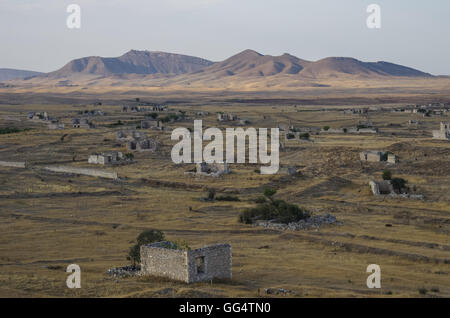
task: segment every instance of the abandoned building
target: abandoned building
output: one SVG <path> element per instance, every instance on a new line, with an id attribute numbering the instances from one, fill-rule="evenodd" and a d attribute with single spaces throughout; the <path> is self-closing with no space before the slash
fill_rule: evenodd
<path id="1" fill-rule="evenodd" d="M 361 161 L 374 162 L 387 162 L 393 164 L 399 163 L 398 162 L 398 158 L 396 155 L 389 152 L 377 151 L 362 151 L 364 152 L 360 152 L 360 159 Z"/>
<path id="2" fill-rule="evenodd" d="M 368 108 L 354 108 L 352 109 L 346 109 L 343 111 L 345 115 L 346 114 L 353 114 L 355 115 L 366 114 L 370 111 L 369 110 Z"/>
<path id="3" fill-rule="evenodd" d="M 214 163 L 210 164 L 203 162 L 201 163 L 197 163 L 196 166 L 196 173 L 197 175 L 218 176 L 225 174 L 229 174 L 231 171 L 228 166 L 227 162 L 221 163 Z"/>
<path id="4" fill-rule="evenodd" d="M 64 129 L 65 125 L 61 123 L 60 123 L 56 120 L 54 120 L 49 123 L 48 124 L 48 128 L 52 130 L 60 129 Z"/>
<path id="5" fill-rule="evenodd" d="M 369 183 L 369 187 L 370 185 L 373 194 L 377 196 L 380 195 L 384 195 L 395 194 L 392 184 L 390 180 L 385 180 L 381 181 L 370 181 Z"/>
<path id="6" fill-rule="evenodd" d="M 288 166 L 286 167 L 280 167 L 278 171 L 278 174 L 283 175 L 293 176 L 297 175 L 297 170 L 295 166 Z"/>
<path id="7" fill-rule="evenodd" d="M 74 128 L 95 128 L 95 127 L 88 119 L 84 118 L 73 118 L 71 121 L 73 129 Z"/>
<path id="8" fill-rule="evenodd" d="M 90 155 L 88 159 L 88 163 L 93 164 L 99 164 L 103 165 L 112 164 L 119 164 L 125 161 L 125 157 L 122 152 L 118 152 L 114 151 L 114 152 L 95 154 Z"/>
<path id="9" fill-rule="evenodd" d="M 147 138 L 140 138 L 128 141 L 126 146 L 128 151 L 135 151 L 142 152 L 149 151 L 154 152 L 158 150 L 159 148 L 159 142 L 156 140 L 151 138 L 145 137 Z"/>
<path id="10" fill-rule="evenodd" d="M 222 122 L 225 121 L 234 121 L 238 119 L 237 115 L 229 113 L 218 113 L 218 121 Z"/>
<path id="11" fill-rule="evenodd" d="M 222 163 L 212 163 L 200 162 L 202 163 L 197 163 L 194 169 L 185 172 L 185 174 L 192 174 L 198 176 L 207 176 L 218 177 L 222 175 L 231 173 L 231 170 L 226 162 Z"/>
<path id="12" fill-rule="evenodd" d="M 440 125 L 440 130 L 434 130 L 432 131 L 433 137 L 433 139 L 444 140 L 450 141 L 450 122 L 441 122 Z"/>
<path id="13" fill-rule="evenodd" d="M 232 279 L 232 250 L 230 244 L 220 244 L 207 246 L 193 250 L 186 250 L 178 249 L 170 242 L 159 242 L 141 246 L 140 250 L 141 266 L 141 274 L 159 277 L 163 277 L 188 283 L 201 282 L 209 282 L 214 279 Z"/>
<path id="14" fill-rule="evenodd" d="M 141 128 L 144 129 L 158 129 L 163 130 L 163 126 L 161 121 L 157 120 L 144 120 L 146 121 L 141 121 Z"/>
<path id="15" fill-rule="evenodd" d="M 154 111 L 160 112 L 164 111 L 168 111 L 168 107 L 167 106 L 159 105 L 156 105 L 152 106 L 151 110 Z"/>
<path id="16" fill-rule="evenodd" d="M 117 141 L 130 141 L 138 139 L 143 139 L 147 138 L 147 136 L 144 132 L 140 132 L 133 129 L 129 129 L 131 130 L 121 130 L 117 132 L 116 137 Z"/>
<path id="17" fill-rule="evenodd" d="M 47 112 L 29 112 L 27 115 L 27 119 L 32 121 L 48 123 L 49 122 L 57 122 L 57 119 L 50 117 Z"/>

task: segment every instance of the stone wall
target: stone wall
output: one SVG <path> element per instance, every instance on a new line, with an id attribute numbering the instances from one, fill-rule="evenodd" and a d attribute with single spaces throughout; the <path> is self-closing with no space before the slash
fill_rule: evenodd
<path id="1" fill-rule="evenodd" d="M 232 261 L 231 246 L 228 244 L 220 244 L 208 246 L 193 250 L 189 250 L 169 249 L 161 246 L 162 242 L 141 246 L 141 274 L 164 277 L 189 283 L 205 281 L 209 281 L 215 278 L 224 279 L 232 279 Z"/>
<path id="2" fill-rule="evenodd" d="M 232 257 L 231 246 L 228 244 L 220 244 L 208 246 L 194 250 L 188 251 L 188 273 L 189 283 L 203 281 L 209 281 L 215 278 L 222 279 L 232 279 Z M 200 258 L 204 268 L 202 272 L 197 271 L 200 264 L 198 262 Z"/>
<path id="3" fill-rule="evenodd" d="M 26 163 L 24 162 L 12 162 L 0 161 L 0 166 L 8 167 L 19 168 L 26 168 Z"/>
<path id="4" fill-rule="evenodd" d="M 82 168 L 73 167 L 65 166 L 46 166 L 48 167 L 44 167 L 44 170 L 55 172 L 66 173 L 84 175 L 99 177 L 111 179 L 118 179 L 118 176 L 116 172 L 110 172 L 101 170 Z"/>
<path id="5" fill-rule="evenodd" d="M 188 276 L 187 255 L 187 251 L 185 250 L 169 249 L 162 247 L 155 246 L 154 244 L 141 246 L 140 252 L 141 260 L 141 273 L 144 275 L 149 275 L 168 278 L 180 281 L 189 282 Z"/>

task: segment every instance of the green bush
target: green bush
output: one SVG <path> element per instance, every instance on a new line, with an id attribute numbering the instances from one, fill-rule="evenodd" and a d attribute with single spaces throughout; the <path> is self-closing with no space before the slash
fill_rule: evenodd
<path id="1" fill-rule="evenodd" d="M 300 139 L 309 139 L 310 137 L 309 133 L 304 133 L 300 134 Z"/>
<path id="2" fill-rule="evenodd" d="M 382 176 L 383 180 L 390 180 L 392 179 L 392 175 L 391 171 L 387 170 L 386 170 L 382 172 L 384 173 L 383 174 Z"/>
<path id="3" fill-rule="evenodd" d="M 226 196 L 217 196 L 215 199 L 218 201 L 240 201 L 240 199 L 236 196 L 224 195 Z"/>
<path id="4" fill-rule="evenodd" d="M 256 220 L 273 220 L 278 223 L 286 223 L 295 222 L 306 219 L 310 217 L 310 213 L 302 210 L 297 206 L 286 202 L 282 200 L 275 200 L 259 204 L 256 207 L 247 209 L 242 212 L 239 217 L 239 221 L 242 223 L 249 224 L 253 223 Z"/>
<path id="5" fill-rule="evenodd" d="M 401 189 L 405 188 L 408 181 L 402 178 L 393 178 L 391 181 L 393 188 L 399 192 L 401 191 Z"/>
<path id="6" fill-rule="evenodd" d="M 269 198 L 270 198 L 274 195 L 276 194 L 276 190 L 271 188 L 266 188 L 264 191 L 264 196 L 268 197 Z"/>
<path id="7" fill-rule="evenodd" d="M 323 130 L 328 131 L 330 128 L 330 126 L 325 126 L 324 125 Z"/>
<path id="8" fill-rule="evenodd" d="M 130 248 L 129 253 L 127 259 L 132 261 L 134 266 L 135 265 L 139 263 L 140 263 L 140 247 L 143 245 L 151 244 L 152 243 L 159 242 L 164 240 L 164 233 L 158 230 L 145 230 L 138 235 L 136 244 Z"/>
<path id="9" fill-rule="evenodd" d="M 262 204 L 260 203 L 265 203 L 267 201 L 265 197 L 261 196 L 262 197 L 259 197 L 255 199 L 255 203 Z"/>
<path id="10" fill-rule="evenodd" d="M 0 128 L 0 134 L 6 134 L 17 133 L 30 130 L 30 128 L 21 129 L 14 127 L 6 127 L 4 128 Z"/>

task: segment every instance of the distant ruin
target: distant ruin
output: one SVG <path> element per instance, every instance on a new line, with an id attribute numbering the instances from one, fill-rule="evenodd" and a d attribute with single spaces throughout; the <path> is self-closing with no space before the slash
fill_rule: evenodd
<path id="1" fill-rule="evenodd" d="M 89 156 L 88 161 L 88 163 L 93 164 L 108 165 L 108 164 L 112 165 L 125 163 L 127 161 L 126 158 L 122 152 L 112 151 L 114 152 L 102 153 L 95 153 Z"/>
<path id="2" fill-rule="evenodd" d="M 234 114 L 228 113 L 218 113 L 217 119 L 221 122 L 228 121 L 234 121 L 238 119 L 238 116 Z"/>
<path id="3" fill-rule="evenodd" d="M 208 282 L 214 279 L 232 279 L 232 252 L 230 244 L 220 244 L 207 246 L 193 250 L 186 250 L 178 249 L 169 242 L 160 242 L 141 246 L 140 250 L 141 264 L 141 274 L 167 278 L 188 283 L 201 282 Z"/>
<path id="4" fill-rule="evenodd" d="M 140 152 L 149 151 L 154 152 L 158 150 L 161 144 L 155 139 L 149 138 L 145 133 L 134 130 L 124 130 L 117 132 L 117 137 L 116 137 L 118 141 L 126 141 L 126 146 L 128 151 L 136 151 Z"/>
<path id="5" fill-rule="evenodd" d="M 450 141 L 450 122 L 441 122 L 440 125 L 440 130 L 434 130 L 432 131 L 433 137 L 433 139 L 444 140 Z"/>
<path id="6" fill-rule="evenodd" d="M 377 151 L 364 151 L 360 153 L 360 159 L 361 161 L 372 162 L 387 162 L 391 164 L 395 164 L 399 161 L 397 156 L 396 155 L 389 152 Z"/>
<path id="7" fill-rule="evenodd" d="M 87 129 L 94 128 L 96 127 L 86 118 L 73 118 L 71 121 L 72 127 L 75 128 L 83 128 Z"/>
<path id="8" fill-rule="evenodd" d="M 193 174 L 199 176 L 207 176 L 218 177 L 222 175 L 231 173 L 231 169 L 229 168 L 227 163 L 211 163 L 211 164 L 204 162 L 200 163 L 197 163 L 195 168 L 193 170 L 187 171 L 186 170 L 185 174 Z"/>

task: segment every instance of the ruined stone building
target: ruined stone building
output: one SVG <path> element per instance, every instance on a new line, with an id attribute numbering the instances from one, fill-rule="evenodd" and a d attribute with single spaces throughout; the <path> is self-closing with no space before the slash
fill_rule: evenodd
<path id="1" fill-rule="evenodd" d="M 230 244 L 220 244 L 207 246 L 193 250 L 185 250 L 177 249 L 171 242 L 160 242 L 141 246 L 140 252 L 141 262 L 141 274 L 167 278 L 188 283 L 201 282 L 208 282 L 214 279 L 232 279 L 232 252 Z"/>
<path id="2" fill-rule="evenodd" d="M 380 151 L 365 151 L 360 153 L 360 160 L 362 161 L 375 162 L 379 162 L 383 161 L 384 152 Z"/>
<path id="3" fill-rule="evenodd" d="M 99 164 L 103 165 L 112 164 L 120 164 L 125 158 L 122 152 L 118 152 L 114 151 L 113 152 L 94 154 L 90 155 L 88 159 L 88 163 L 93 164 Z"/>
<path id="4" fill-rule="evenodd" d="M 218 121 L 222 122 L 223 121 L 234 121 L 238 119 L 237 115 L 229 113 L 218 113 L 218 118 L 217 116 Z"/>
<path id="5" fill-rule="evenodd" d="M 398 157 L 394 154 L 388 152 L 378 151 L 362 151 L 364 152 L 360 152 L 360 159 L 361 161 L 374 162 L 387 162 L 393 164 L 395 164 L 399 162 Z"/>
<path id="6" fill-rule="evenodd" d="M 133 129 L 129 129 L 131 130 L 121 130 L 117 132 L 116 137 L 117 141 L 130 141 L 138 139 L 143 139 L 148 138 L 146 134 L 144 132 L 140 132 Z"/>
<path id="7" fill-rule="evenodd" d="M 395 194 L 392 184 L 390 180 L 385 180 L 381 181 L 370 181 L 369 183 L 369 187 L 370 185 L 373 194 L 377 196 L 380 195 L 384 195 Z"/>
<path id="8" fill-rule="evenodd" d="M 146 121 L 141 121 L 141 128 L 144 129 L 158 129 L 162 130 L 163 128 L 162 122 L 158 120 L 144 120 Z"/>
<path id="9" fill-rule="evenodd" d="M 86 118 L 73 118 L 71 121 L 73 129 L 74 128 L 84 128 L 88 129 L 91 128 L 95 128 L 95 126 Z"/>
<path id="10" fill-rule="evenodd" d="M 441 122 L 440 125 L 440 130 L 433 130 L 432 132 L 434 140 L 435 139 L 441 140 L 445 140 L 449 141 L 450 139 L 450 122 Z"/>
<path id="11" fill-rule="evenodd" d="M 151 138 L 145 137 L 147 138 L 140 138 L 132 140 L 127 142 L 126 146 L 128 151 L 136 151 L 140 152 L 149 151 L 156 152 L 159 148 L 159 142 L 156 140 Z"/>
<path id="12" fill-rule="evenodd" d="M 201 162 L 203 163 L 197 163 L 196 166 L 196 174 L 199 175 L 209 176 L 213 176 L 217 177 L 222 175 L 231 173 L 231 171 L 229 168 L 227 163 L 213 163 L 209 164 L 205 162 Z"/>

